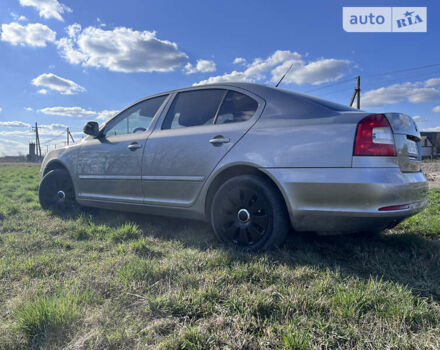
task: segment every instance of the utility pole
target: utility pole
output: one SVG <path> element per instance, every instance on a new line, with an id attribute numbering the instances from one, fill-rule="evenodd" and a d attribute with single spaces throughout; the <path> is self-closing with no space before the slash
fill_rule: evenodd
<path id="1" fill-rule="evenodd" d="M 357 76 L 357 86 L 354 91 L 353 95 L 351 99 L 350 106 L 352 106 L 355 98 L 356 98 L 357 95 L 357 109 L 360 109 L 360 90 L 361 92 L 360 83 L 360 76 Z"/>
<path id="2" fill-rule="evenodd" d="M 36 139 L 35 145 L 36 151 L 36 155 L 40 157 L 42 156 L 40 140 L 39 138 L 38 125 L 36 121 L 34 129 L 35 133 L 35 141 Z"/>
<path id="3" fill-rule="evenodd" d="M 70 131 L 70 129 L 68 126 L 66 130 L 67 132 L 66 137 L 67 135 L 67 141 L 66 145 L 68 146 L 69 144 L 69 139 L 71 139 L 74 144 L 75 142 L 72 135 Z"/>

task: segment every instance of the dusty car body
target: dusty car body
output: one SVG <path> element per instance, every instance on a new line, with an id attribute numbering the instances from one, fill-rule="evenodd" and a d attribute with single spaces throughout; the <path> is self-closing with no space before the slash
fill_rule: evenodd
<path id="1" fill-rule="evenodd" d="M 257 237 L 259 231 L 285 230 L 286 223 L 298 231 L 315 231 L 331 233 L 346 233 L 371 230 L 375 231 L 390 227 L 421 210 L 426 204 L 427 181 L 421 171 L 421 136 L 412 118 L 400 113 L 373 114 L 295 92 L 250 83 L 230 83 L 192 87 L 151 96 L 128 107 L 98 129 L 96 124 L 88 122 L 84 131 L 90 134 L 81 143 L 49 152 L 40 168 L 42 181 L 52 171 L 61 169 L 70 177 L 75 201 L 81 205 L 213 221 L 214 230 L 226 243 L 256 249 L 280 244 L 285 234 L 276 240 L 249 238 L 252 233 Z M 225 183 L 241 176 L 248 193 L 240 193 L 240 182 L 227 184 L 223 197 L 238 189 L 236 200 L 229 205 L 215 196 Z M 228 216 L 232 239 L 225 239 L 218 231 L 224 230 L 215 222 L 220 215 Z M 54 184 L 51 194 L 58 202 L 66 200 Z M 258 212 L 272 216 L 266 222 L 250 224 L 253 218 L 259 221 Z M 265 205 L 257 198 L 259 193 L 267 197 Z M 278 227 L 281 216 L 288 218 Z M 219 200 L 226 209 L 221 214 Z"/>

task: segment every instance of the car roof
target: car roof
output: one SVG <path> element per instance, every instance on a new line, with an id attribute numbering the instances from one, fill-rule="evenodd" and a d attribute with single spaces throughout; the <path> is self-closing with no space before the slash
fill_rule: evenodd
<path id="1" fill-rule="evenodd" d="M 275 92 L 280 91 L 287 93 L 300 94 L 289 90 L 282 89 L 276 88 L 261 84 L 245 82 L 218 82 L 220 83 L 208 84 L 194 85 L 189 87 L 168 91 L 168 93 L 174 92 L 178 92 L 187 90 L 191 90 L 199 88 L 220 88 L 231 87 L 240 88 L 246 90 L 262 97 L 262 98 L 266 98 Z"/>
<path id="2" fill-rule="evenodd" d="M 281 88 L 277 88 L 261 84 L 244 82 L 221 82 L 213 84 L 194 85 L 190 87 L 183 88 L 170 91 L 163 93 L 172 93 L 193 90 L 199 88 L 203 89 L 210 88 L 223 88 L 233 87 L 245 90 L 264 99 L 268 103 L 274 103 L 281 102 L 281 100 L 291 100 L 289 102 L 313 104 L 317 108 L 323 108 L 334 111 L 360 111 L 348 106 L 337 103 L 314 96 Z"/>

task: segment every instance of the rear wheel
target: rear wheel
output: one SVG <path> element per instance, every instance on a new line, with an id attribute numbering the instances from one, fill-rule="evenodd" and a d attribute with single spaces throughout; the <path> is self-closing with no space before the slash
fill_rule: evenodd
<path id="1" fill-rule="evenodd" d="M 290 227 L 289 219 L 283 198 L 273 184 L 261 177 L 252 175 L 244 175 L 235 177 L 225 182 L 218 190 L 214 196 L 211 208 L 211 221 L 214 231 L 219 238 L 229 245 L 248 251 L 257 251 L 279 246 L 284 242 Z"/>
<path id="2" fill-rule="evenodd" d="M 73 184 L 69 174 L 66 170 L 60 169 L 56 169 L 47 173 L 43 178 L 40 184 L 39 191 L 39 199 L 41 207 L 46 210 L 52 210 L 64 213 L 74 210 L 77 206 Z"/>

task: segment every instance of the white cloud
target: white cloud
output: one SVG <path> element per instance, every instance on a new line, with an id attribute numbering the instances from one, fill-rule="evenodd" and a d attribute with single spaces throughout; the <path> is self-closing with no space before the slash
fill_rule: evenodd
<path id="1" fill-rule="evenodd" d="M 294 83 L 299 85 L 307 83 L 314 85 L 318 85 L 324 83 L 334 81 L 339 79 L 349 70 L 350 61 L 346 60 L 332 59 L 321 59 L 297 68 L 293 67 L 291 72 L 284 78 L 283 82 L 288 83 Z M 272 73 L 273 77 L 272 81 L 274 82 L 278 81 L 287 70 L 286 64 L 276 68 Z"/>
<path id="2" fill-rule="evenodd" d="M 172 71 L 186 61 L 187 55 L 179 50 L 177 44 L 166 40 L 161 40 L 156 37 L 156 32 L 144 31 L 138 31 L 124 27 L 118 27 L 111 30 L 106 30 L 96 27 L 88 27 L 81 31 L 81 27 L 78 23 L 67 28 L 68 37 L 61 38 L 57 43 L 61 56 L 65 58 L 68 62 L 85 66 L 106 68 L 112 71 L 123 72 L 127 73 L 134 72 L 165 72 Z"/>
<path id="3" fill-rule="evenodd" d="M 36 23 L 24 25 L 24 26 L 16 22 L 13 22 L 9 24 L 2 24 L 1 29 L 1 40 L 11 43 L 13 45 L 19 45 L 24 46 L 26 45 L 34 47 L 45 47 L 48 42 L 55 42 L 56 38 L 56 33 L 47 26 L 40 23 Z"/>
<path id="4" fill-rule="evenodd" d="M 439 106 L 435 106 L 432 111 L 438 113 L 440 113 L 440 104 Z"/>
<path id="5" fill-rule="evenodd" d="M 416 124 L 419 124 L 427 122 L 427 119 L 425 118 L 420 117 L 422 116 L 413 116 L 412 119 L 418 123 Z"/>
<path id="6" fill-rule="evenodd" d="M 6 143 L 16 145 L 23 145 L 23 146 L 25 145 L 21 142 L 9 139 L 2 139 L 2 143 Z"/>
<path id="7" fill-rule="evenodd" d="M 94 116 L 98 113 L 97 112 L 89 110 L 84 109 L 81 107 L 45 107 L 47 108 L 39 109 L 38 111 L 45 114 L 49 115 L 53 115 L 71 117 L 77 117 Z"/>
<path id="8" fill-rule="evenodd" d="M 244 72 L 232 71 L 234 72 L 223 74 L 225 75 L 214 76 L 207 79 L 194 84 L 193 85 L 213 84 L 225 82 L 254 82 L 255 80 Z"/>
<path id="9" fill-rule="evenodd" d="M 24 155 L 28 153 L 28 146 L 25 140 L 22 141 L 24 142 L 15 141 L 16 137 L 14 135 L 13 139 L 8 139 L 4 137 L 2 137 L 0 144 L 0 156 L 1 156 Z"/>
<path id="10" fill-rule="evenodd" d="M 27 142 L 29 137 L 31 137 L 35 136 L 35 132 L 31 130 L 27 131 L 21 130 L 12 130 L 10 131 L 0 131 L 0 136 L 11 136 L 22 137 L 26 137 L 25 141 L 23 142 Z M 66 133 L 62 130 L 57 130 L 45 128 L 40 128 L 40 125 L 39 128 L 39 135 L 42 136 L 56 136 L 61 135 Z M 3 137 L 2 139 L 0 142 L 3 141 Z"/>
<path id="11" fill-rule="evenodd" d="M 432 78 L 430 79 L 425 82 L 425 86 L 428 87 L 432 87 L 438 85 L 440 85 L 440 78 Z"/>
<path id="12" fill-rule="evenodd" d="M 106 24 L 104 23 L 103 22 L 99 17 L 97 17 L 97 21 L 100 27 L 106 27 Z"/>
<path id="13" fill-rule="evenodd" d="M 40 75 L 32 80 L 32 84 L 38 87 L 42 87 L 57 91 L 62 94 L 69 95 L 81 92 L 85 92 L 87 90 L 71 80 L 60 77 L 52 73 L 46 73 Z"/>
<path id="14" fill-rule="evenodd" d="M 0 114 L 2 112 L 2 108 L 0 106 Z"/>
<path id="15" fill-rule="evenodd" d="M 246 59 L 241 57 L 238 57 L 234 59 L 233 64 L 239 64 L 246 65 L 247 63 Z"/>
<path id="16" fill-rule="evenodd" d="M 211 77 L 194 85 L 235 81 L 248 82 L 266 81 L 269 80 L 276 83 L 292 64 L 292 69 L 283 82 L 289 83 L 304 84 L 306 83 L 315 85 L 340 79 L 349 69 L 350 61 L 346 60 L 330 59 L 320 59 L 316 61 L 306 63 L 302 55 L 296 52 L 276 50 L 272 55 L 265 59 L 257 58 L 251 63 L 247 65 L 245 70 L 241 71 L 234 71 L 222 75 Z M 245 60 L 241 58 L 236 58 L 233 63 L 245 63 Z"/>
<path id="17" fill-rule="evenodd" d="M 32 111 L 34 110 L 30 107 L 25 107 L 24 109 L 27 111 Z"/>
<path id="18" fill-rule="evenodd" d="M 14 130 L 12 131 L 0 131 L 0 136 L 29 136 L 34 135 L 36 134 L 30 131 Z M 3 139 L 2 140 L 3 142 Z"/>
<path id="19" fill-rule="evenodd" d="M 267 72 L 277 66 L 286 62 L 290 63 L 300 64 L 302 61 L 301 56 L 298 52 L 282 51 L 278 50 L 266 59 L 257 58 L 243 71 L 234 71 L 222 75 L 211 77 L 194 85 L 208 84 L 226 82 L 232 82 L 236 81 L 247 82 L 253 82 L 265 79 Z"/>
<path id="20" fill-rule="evenodd" d="M 48 92 L 48 90 L 46 89 L 41 89 L 37 91 L 38 93 L 43 94 L 47 94 Z"/>
<path id="21" fill-rule="evenodd" d="M 12 18 L 16 21 L 27 21 L 27 18 L 26 17 L 21 15 L 22 16 L 20 16 L 13 12 L 11 12 L 11 14 Z"/>
<path id="22" fill-rule="evenodd" d="M 80 24 L 76 23 L 72 25 L 69 25 L 66 29 L 65 28 L 66 32 L 70 38 L 77 38 L 78 34 L 81 32 L 82 28 Z"/>
<path id="23" fill-rule="evenodd" d="M 44 125 L 39 125 L 38 128 L 40 129 L 57 130 L 64 130 L 69 126 L 62 124 L 57 123 L 54 123 L 50 124 Z"/>
<path id="24" fill-rule="evenodd" d="M 5 122 L 0 121 L 0 128 L 1 126 L 6 127 L 30 127 L 32 126 L 28 123 L 23 122 L 19 121 L 3 121 Z"/>
<path id="25" fill-rule="evenodd" d="M 436 126 L 438 127 L 434 127 L 421 130 L 423 131 L 432 132 L 440 132 L 440 126 Z"/>
<path id="26" fill-rule="evenodd" d="M 104 110 L 100 112 L 99 112 L 97 117 L 95 118 L 98 120 L 106 121 L 113 117 L 113 116 L 120 111 L 117 110 Z"/>
<path id="27" fill-rule="evenodd" d="M 73 12 L 70 8 L 56 0 L 20 0 L 20 4 L 23 6 L 30 6 L 36 8 L 39 12 L 39 16 L 47 19 L 54 18 L 58 20 L 63 21 L 62 13 L 63 14 L 67 12 Z"/>
<path id="28" fill-rule="evenodd" d="M 9 123 L 10 128 L 14 127 L 13 131 L 9 128 L 6 130 L 0 131 L 0 155 L 28 154 L 28 141 L 34 139 L 35 133 L 30 129 L 30 125 L 26 123 L 18 124 L 23 122 L 12 121 L 3 123 Z M 43 144 L 46 142 L 51 142 L 47 145 L 53 145 L 55 143 L 62 144 L 65 139 L 65 130 L 66 126 L 62 124 L 55 124 L 39 125 L 39 130 L 40 140 Z M 75 136 L 82 133 L 72 132 Z M 27 131 L 24 127 L 28 127 Z"/>
<path id="29" fill-rule="evenodd" d="M 189 61 L 185 66 L 184 69 L 185 74 L 192 74 L 200 72 L 204 73 L 207 72 L 211 72 L 216 71 L 216 66 L 215 62 L 211 60 L 207 60 L 199 59 L 194 67 Z"/>
<path id="30" fill-rule="evenodd" d="M 365 92 L 361 98 L 363 108 L 380 107 L 389 104 L 393 104 L 401 102 L 407 99 L 410 103 L 418 103 L 430 101 L 440 98 L 440 90 L 432 87 L 425 87 L 426 82 L 404 82 L 406 83 L 395 84 L 385 87 L 383 87 Z"/>
<path id="31" fill-rule="evenodd" d="M 81 107 L 49 107 L 41 109 L 37 111 L 49 115 L 53 115 L 71 117 L 95 117 L 96 120 L 107 121 L 121 111 L 117 110 L 103 110 L 99 112 L 91 110 L 87 110 Z M 66 128 L 67 126 L 63 124 L 55 124 L 43 125 L 39 127 L 45 128 L 49 128 L 53 130 L 57 128 Z"/>

